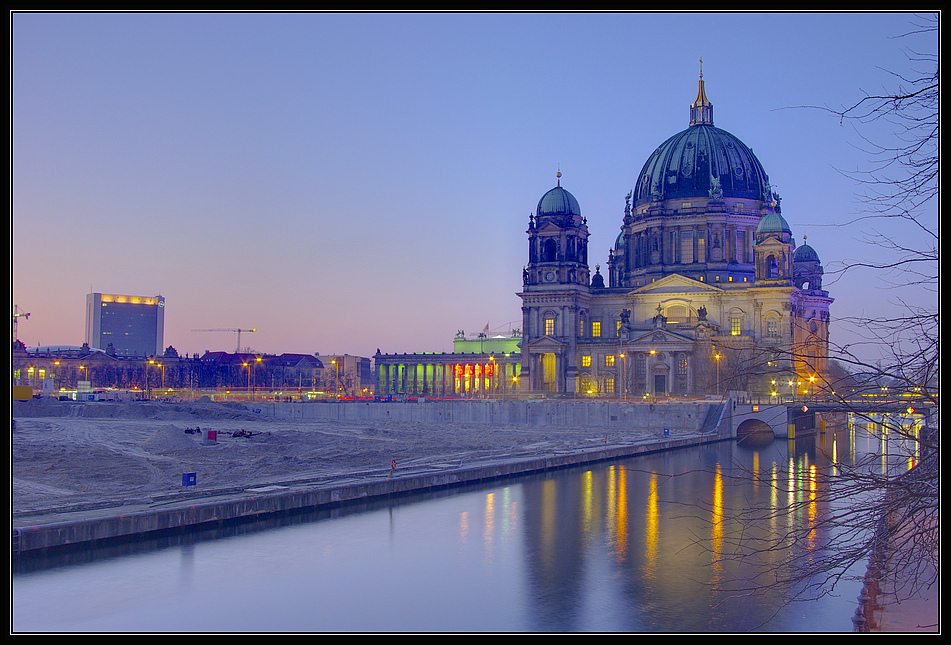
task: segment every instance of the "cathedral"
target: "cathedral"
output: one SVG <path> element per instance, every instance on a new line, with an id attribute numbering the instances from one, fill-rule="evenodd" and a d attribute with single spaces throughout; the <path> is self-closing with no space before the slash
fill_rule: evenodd
<path id="1" fill-rule="evenodd" d="M 689 106 L 689 127 L 665 140 L 647 159 L 626 199 L 620 231 L 603 267 L 589 268 L 587 223 L 577 199 L 557 181 L 557 185 L 542 196 L 528 224 L 528 261 L 523 270 L 520 390 L 526 392 L 652 400 L 669 396 L 694 397 L 739 393 L 785 400 L 814 396 L 823 390 L 828 368 L 829 308 L 833 300 L 822 288 L 822 267 L 816 251 L 804 242 L 797 246 L 762 164 L 741 139 L 714 125 L 712 102 L 707 98 L 701 71 L 696 99 Z"/>

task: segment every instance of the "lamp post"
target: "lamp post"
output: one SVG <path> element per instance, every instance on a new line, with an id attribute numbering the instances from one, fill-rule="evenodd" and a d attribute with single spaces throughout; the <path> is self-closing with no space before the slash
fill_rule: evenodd
<path id="1" fill-rule="evenodd" d="M 336 359 L 332 359 L 332 364 L 334 367 L 334 372 L 335 376 L 334 381 L 334 387 L 337 398 L 339 399 L 340 395 L 340 385 L 339 366 Z"/>
<path id="2" fill-rule="evenodd" d="M 493 351 L 489 357 L 489 366 L 491 370 L 491 376 L 485 379 L 489 387 L 487 393 L 488 394 L 494 393 L 497 388 L 495 387 L 496 379 L 496 371 L 495 356 Z"/>
<path id="3" fill-rule="evenodd" d="M 717 397 L 721 396 L 720 395 L 720 360 L 721 356 L 720 356 L 719 352 L 715 354 L 716 364 L 716 389 Z"/>
<path id="4" fill-rule="evenodd" d="M 623 399 L 626 400 L 626 354 L 622 351 L 619 355 L 621 359 L 621 368 L 622 372 L 620 382 L 621 380 L 621 388 L 623 395 Z"/>
<path id="5" fill-rule="evenodd" d="M 148 400 L 151 400 L 151 387 L 149 377 L 149 366 L 155 364 L 154 359 L 149 359 L 145 367 L 145 375 L 146 395 Z"/>

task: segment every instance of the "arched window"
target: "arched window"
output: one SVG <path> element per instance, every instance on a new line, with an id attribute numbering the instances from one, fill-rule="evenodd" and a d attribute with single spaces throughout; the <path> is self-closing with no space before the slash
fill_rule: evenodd
<path id="1" fill-rule="evenodd" d="M 687 306 L 679 305 L 668 307 L 666 314 L 668 324 L 669 323 L 674 323 L 689 324 L 691 321 L 691 311 Z"/>
<path id="2" fill-rule="evenodd" d="M 542 262 L 555 262 L 557 259 L 557 245 L 554 239 L 548 239 L 543 242 L 542 257 Z"/>
<path id="3" fill-rule="evenodd" d="M 688 371 L 688 359 L 686 353 L 677 353 L 677 373 L 678 377 L 682 378 L 686 378 Z"/>

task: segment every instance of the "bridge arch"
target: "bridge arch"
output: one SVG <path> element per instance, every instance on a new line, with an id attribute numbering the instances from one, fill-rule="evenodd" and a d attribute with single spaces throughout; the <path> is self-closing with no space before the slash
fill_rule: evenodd
<path id="1" fill-rule="evenodd" d="M 756 418 L 748 418 L 738 425 L 736 431 L 736 437 L 737 441 L 740 445 L 751 446 L 763 446 L 771 444 L 775 440 L 775 435 L 772 427 L 763 420 Z"/>

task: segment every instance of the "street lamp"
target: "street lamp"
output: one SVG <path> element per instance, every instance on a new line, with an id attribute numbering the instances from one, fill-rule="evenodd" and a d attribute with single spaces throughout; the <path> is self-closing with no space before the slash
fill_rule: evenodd
<path id="1" fill-rule="evenodd" d="M 243 361 L 242 366 L 248 368 L 248 382 L 247 389 L 249 396 L 249 398 L 253 398 L 253 394 L 251 382 L 251 378 L 252 364 L 248 361 Z"/>
<path id="2" fill-rule="evenodd" d="M 621 388 L 623 392 L 623 397 L 626 401 L 626 376 L 627 372 L 626 367 L 626 353 L 620 353 L 620 357 L 622 361 Z"/>
<path id="3" fill-rule="evenodd" d="M 487 366 L 490 367 L 491 375 L 484 380 L 486 380 L 487 390 L 486 394 L 489 395 L 495 392 L 496 374 L 497 376 L 494 352 L 491 352 L 489 358 L 489 362 Z"/>
<path id="4" fill-rule="evenodd" d="M 335 375 L 335 379 L 334 386 L 336 393 L 338 400 L 340 396 L 340 385 L 339 370 L 339 366 L 336 360 L 332 358 L 332 363 L 334 367 Z"/>
<path id="5" fill-rule="evenodd" d="M 721 357 L 719 353 L 715 353 L 716 365 L 716 386 L 717 398 L 720 394 L 720 359 Z"/>

